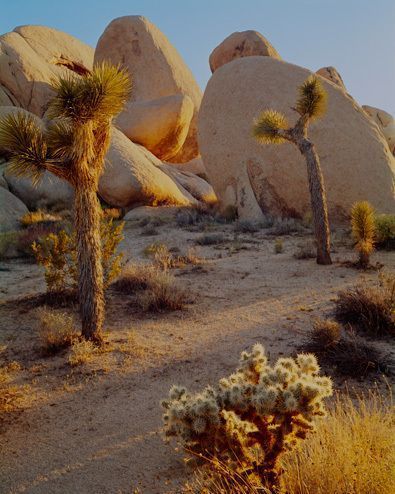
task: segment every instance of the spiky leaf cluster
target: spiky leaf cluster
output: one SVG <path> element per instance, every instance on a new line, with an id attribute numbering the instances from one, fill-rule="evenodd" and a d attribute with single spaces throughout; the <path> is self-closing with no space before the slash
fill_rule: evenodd
<path id="1" fill-rule="evenodd" d="M 312 120 L 320 117 L 326 112 L 327 104 L 327 93 L 318 77 L 315 75 L 310 75 L 298 89 L 299 94 L 296 106 L 296 110 L 301 116 L 305 116 Z"/>
<path id="2" fill-rule="evenodd" d="M 280 131 L 287 130 L 289 126 L 286 118 L 281 112 L 270 109 L 262 112 L 260 116 L 255 120 L 253 128 L 253 136 L 260 142 L 266 144 L 280 144 L 286 141 L 286 140 Z"/>
<path id="3" fill-rule="evenodd" d="M 187 449 L 199 454 L 233 461 L 244 466 L 258 463 L 274 470 L 277 461 L 283 451 L 294 446 L 297 440 L 304 438 L 309 430 L 313 430 L 315 418 L 325 415 L 324 399 L 332 394 L 332 383 L 330 379 L 319 375 L 319 367 L 313 354 L 300 354 L 295 358 L 280 358 L 274 366 L 269 365 L 263 346 L 258 344 L 253 347 L 251 352 L 242 352 L 239 366 L 234 374 L 220 380 L 216 388 L 208 387 L 196 394 L 189 393 L 184 387 L 172 386 L 168 399 L 161 402 L 164 409 L 163 419 L 166 436 L 176 436 Z"/>
<path id="4" fill-rule="evenodd" d="M 375 222 L 375 213 L 373 208 L 368 201 L 362 201 L 354 204 L 351 211 L 351 217 L 352 235 L 355 241 L 357 250 L 363 258 L 367 258 L 374 250 L 374 245 L 376 229 Z"/>

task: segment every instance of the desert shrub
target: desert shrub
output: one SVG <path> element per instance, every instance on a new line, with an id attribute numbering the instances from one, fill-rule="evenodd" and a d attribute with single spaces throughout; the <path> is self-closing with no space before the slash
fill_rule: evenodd
<path id="1" fill-rule="evenodd" d="M 159 232 L 155 226 L 151 224 L 148 224 L 142 228 L 141 233 L 142 235 L 149 236 L 158 235 Z"/>
<path id="2" fill-rule="evenodd" d="M 48 354 L 52 354 L 71 346 L 78 337 L 78 331 L 76 330 L 74 318 L 69 314 L 59 311 L 51 310 L 46 307 L 42 307 L 37 310 L 38 324 L 37 329 L 42 349 Z"/>
<path id="3" fill-rule="evenodd" d="M 338 374 L 355 378 L 363 378 L 368 374 L 374 372 L 384 373 L 385 374 L 390 372 L 391 360 L 389 356 L 384 354 L 370 342 L 359 336 L 352 330 L 343 329 L 336 321 L 320 319 L 314 322 L 312 330 L 306 336 L 305 342 L 302 347 L 303 351 L 312 352 L 318 357 L 321 365 L 326 368 L 336 372 Z"/>
<path id="4" fill-rule="evenodd" d="M 236 206 L 232 205 L 228 205 L 223 209 L 222 214 L 222 216 L 226 222 L 232 222 L 237 220 L 238 216 L 238 210 Z"/>
<path id="5" fill-rule="evenodd" d="M 39 223 L 50 223 L 60 221 L 61 217 L 38 210 L 38 211 L 29 212 L 22 216 L 19 221 L 23 227 L 27 227 L 34 224 Z"/>
<path id="6" fill-rule="evenodd" d="M 273 223 L 271 230 L 272 235 L 288 235 L 292 233 L 300 233 L 304 231 L 304 229 L 300 221 L 299 221 L 294 218 L 276 218 Z"/>
<path id="7" fill-rule="evenodd" d="M 11 372 L 18 369 L 12 369 L 9 365 L 5 365 L 0 368 L 0 420 L 1 422 L 2 415 L 11 412 L 17 405 L 18 401 L 22 394 L 20 386 L 15 385 L 11 384 Z"/>
<path id="8" fill-rule="evenodd" d="M 284 248 L 283 241 L 282 239 L 276 239 L 274 245 L 274 252 L 275 254 L 279 254 L 282 253 Z"/>
<path id="9" fill-rule="evenodd" d="M 38 242 L 33 242 L 32 249 L 38 264 L 42 265 L 45 269 L 45 279 L 47 287 L 47 291 L 51 293 L 58 293 L 76 290 L 78 279 L 76 241 L 74 233 L 69 233 L 63 230 L 57 233 L 52 233 Z M 122 253 L 117 253 L 117 247 L 123 238 L 122 234 L 124 223 L 116 224 L 111 220 L 101 222 L 101 229 L 102 261 L 103 268 L 104 286 L 107 288 L 114 278 L 119 274 L 123 255 Z"/>
<path id="10" fill-rule="evenodd" d="M 375 393 L 371 393 L 370 396 L 359 398 L 357 402 L 349 397 L 338 397 L 325 420 L 318 424 L 316 433 L 296 449 L 284 456 L 284 481 L 288 494 L 381 494 L 395 492 L 395 477 L 392 472 L 395 461 L 395 435 L 392 405 Z"/>
<path id="11" fill-rule="evenodd" d="M 360 331 L 376 336 L 395 335 L 395 277 L 391 276 L 382 276 L 376 285 L 361 284 L 339 292 L 335 304 L 335 315 L 338 320 L 342 322 L 351 324 Z"/>
<path id="12" fill-rule="evenodd" d="M 212 233 L 210 234 L 206 234 L 202 235 L 196 239 L 196 244 L 206 246 L 211 245 L 216 245 L 225 242 L 226 239 L 224 234 L 220 233 Z"/>
<path id="13" fill-rule="evenodd" d="M 247 220 L 237 220 L 234 226 L 234 230 L 239 233 L 255 233 L 259 231 L 260 229 L 260 224 L 257 222 L 255 222 Z"/>
<path id="14" fill-rule="evenodd" d="M 302 243 L 298 244 L 297 249 L 294 254 L 294 257 L 299 260 L 309 259 L 316 258 L 316 251 L 317 251 L 315 242 L 313 240 L 309 240 Z"/>
<path id="15" fill-rule="evenodd" d="M 188 228 L 195 226 L 203 225 L 216 222 L 217 220 L 217 216 L 213 208 L 208 206 L 200 205 L 196 205 L 185 208 L 179 210 L 176 215 L 176 223 L 179 227 Z"/>
<path id="16" fill-rule="evenodd" d="M 124 215 L 123 210 L 120 208 L 103 208 L 102 210 L 103 218 L 108 220 L 112 219 L 113 220 L 120 220 Z"/>
<path id="17" fill-rule="evenodd" d="M 243 351 L 237 371 L 228 378 L 222 378 L 216 388 L 209 386 L 199 393 L 191 394 L 183 387 L 173 386 L 169 393 L 169 398 L 162 402 L 165 433 L 169 437 L 176 437 L 188 451 L 224 462 L 237 472 L 247 479 L 257 476 L 263 485 L 271 488 L 274 493 L 281 485 L 281 459 L 284 453 L 306 437 L 308 432 L 314 429 L 316 418 L 325 415 L 324 398 L 332 394 L 332 384 L 330 378 L 319 376 L 319 367 L 314 356 L 310 354 L 299 354 L 296 359 L 288 358 L 280 358 L 274 366 L 270 366 L 262 346 L 257 343 L 250 353 Z"/>
<path id="18" fill-rule="evenodd" d="M 383 214 L 376 216 L 375 221 L 376 241 L 376 245 L 378 248 L 389 249 L 395 249 L 395 215 L 386 214 Z"/>
<path id="19" fill-rule="evenodd" d="M 39 243 L 49 235 L 56 235 L 59 230 L 59 226 L 54 222 L 38 222 L 32 224 L 23 230 L 19 232 L 16 247 L 18 254 L 27 257 L 35 257 L 35 253 L 33 245 Z"/>
<path id="20" fill-rule="evenodd" d="M 126 266 L 121 274 L 112 286 L 117 291 L 131 296 L 135 296 L 135 302 L 140 309 L 149 312 L 158 312 L 170 310 L 179 310 L 183 309 L 189 300 L 186 292 L 176 284 L 174 278 L 165 270 L 158 269 L 158 265 L 133 264 Z"/>
<path id="21" fill-rule="evenodd" d="M 375 216 L 373 207 L 366 201 L 362 201 L 354 204 L 351 211 L 351 219 L 352 235 L 355 242 L 355 247 L 359 255 L 359 265 L 363 268 L 369 267 L 370 255 L 374 251 L 375 232 Z"/>
<path id="22" fill-rule="evenodd" d="M 75 340 L 70 348 L 70 351 L 68 357 L 68 362 L 70 366 L 74 367 L 85 364 L 91 360 L 96 350 L 94 344 L 90 341 L 83 339 L 81 340 Z"/>

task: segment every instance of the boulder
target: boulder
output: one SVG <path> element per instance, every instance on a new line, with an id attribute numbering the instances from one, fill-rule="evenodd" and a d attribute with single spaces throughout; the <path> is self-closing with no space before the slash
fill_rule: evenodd
<path id="1" fill-rule="evenodd" d="M 0 106 L 13 106 L 15 102 L 17 101 L 13 99 L 12 96 L 6 88 L 0 85 Z"/>
<path id="2" fill-rule="evenodd" d="M 173 166 L 166 164 L 164 164 L 159 167 L 163 171 L 177 183 L 185 189 L 195 198 L 199 201 L 212 204 L 218 201 L 212 186 L 203 179 L 193 173 L 186 171 L 182 171 Z"/>
<path id="3" fill-rule="evenodd" d="M 190 161 L 185 163 L 167 163 L 167 164 L 176 168 L 181 171 L 188 172 L 192 173 L 206 180 L 207 180 L 207 176 L 203 161 L 200 156 Z"/>
<path id="4" fill-rule="evenodd" d="M 9 190 L 8 184 L 5 179 L 4 177 L 4 173 L 7 166 L 7 163 L 1 163 L 0 166 L 0 187 L 2 187 L 8 190 Z"/>
<path id="5" fill-rule="evenodd" d="M 374 107 L 363 105 L 362 107 L 372 120 L 376 122 L 384 136 L 387 142 L 392 153 L 395 155 L 395 121 L 391 114 L 388 113 L 383 110 Z"/>
<path id="6" fill-rule="evenodd" d="M 158 204 L 189 205 L 197 201 L 184 189 L 176 183 L 158 167 L 162 163 L 158 159 L 142 146 L 133 143 L 119 130 L 113 128 L 112 142 L 106 157 L 106 163 L 104 172 L 100 179 L 99 186 L 99 195 L 109 204 L 116 207 L 130 207 L 134 205 L 153 205 Z"/>
<path id="7" fill-rule="evenodd" d="M 330 66 L 328 67 L 324 67 L 318 70 L 316 73 L 317 74 L 332 82 L 341 88 L 346 92 L 346 88 L 342 79 L 342 78 L 336 68 Z"/>
<path id="8" fill-rule="evenodd" d="M 50 100 L 54 94 L 50 85 L 51 80 L 55 77 L 66 74 L 70 71 L 81 75 L 92 69 L 93 63 L 93 49 L 70 35 L 54 29 L 42 26 L 19 26 L 14 31 L 0 36 L 0 84 L 12 101 L 14 105 L 23 107 L 41 117 L 44 113 Z"/>
<path id="9" fill-rule="evenodd" d="M 147 101 L 143 101 L 129 102 L 124 110 L 117 118 L 115 122 L 118 128 L 130 139 L 134 142 L 143 145 L 156 156 L 163 160 L 169 160 L 175 156 L 179 152 L 183 145 L 187 136 L 194 111 L 194 106 L 192 101 L 187 95 L 181 94 L 173 95 Z"/>
<path id="10" fill-rule="evenodd" d="M 187 162 L 198 155 L 197 138 L 197 115 L 202 97 L 200 89 L 191 72 L 182 59 L 179 53 L 162 32 L 147 19 L 141 16 L 125 16 L 113 20 L 106 28 L 98 42 L 95 53 L 95 62 L 108 60 L 115 64 L 120 63 L 130 70 L 133 81 L 133 88 L 131 101 L 148 101 L 177 94 L 187 95 L 192 100 L 194 107 L 194 114 L 189 128 L 188 135 L 180 151 L 172 160 L 176 162 Z"/>
<path id="11" fill-rule="evenodd" d="M 8 190 L 0 186 L 0 232 L 10 231 L 19 229 L 20 227 L 19 219 L 25 214 L 29 212 L 25 204 Z"/>
<path id="12" fill-rule="evenodd" d="M 212 73 L 224 64 L 228 63 L 237 58 L 252 56 L 269 56 L 280 60 L 281 58 L 277 51 L 265 37 L 257 31 L 248 30 L 241 32 L 234 32 L 218 45 L 212 52 L 209 58 L 209 62 Z"/>
<path id="13" fill-rule="evenodd" d="M 268 57 L 245 57 L 226 64 L 214 73 L 207 85 L 199 116 L 199 144 L 203 160 L 210 182 L 223 206 L 235 206 L 241 218 L 259 220 L 263 213 L 302 216 L 310 208 L 310 201 L 305 160 L 291 142 L 280 145 L 261 145 L 256 142 L 251 131 L 254 120 L 263 109 L 273 108 L 284 113 L 292 126 L 298 115 L 291 109 L 295 104 L 299 85 L 311 74 L 307 69 Z M 395 163 L 386 143 L 377 126 L 345 92 L 335 85 L 323 80 L 323 84 L 328 94 L 328 110 L 325 116 L 310 124 L 309 135 L 319 154 L 326 186 L 330 219 L 341 219 L 348 215 L 352 204 L 356 201 L 368 199 L 379 212 L 395 213 Z"/>

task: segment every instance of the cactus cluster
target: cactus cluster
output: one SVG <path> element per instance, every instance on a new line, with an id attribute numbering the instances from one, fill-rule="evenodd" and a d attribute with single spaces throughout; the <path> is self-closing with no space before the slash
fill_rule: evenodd
<path id="1" fill-rule="evenodd" d="M 273 492 L 279 492 L 281 467 L 280 458 L 285 451 L 292 448 L 314 428 L 314 422 L 316 417 L 325 415 L 324 398 L 332 395 L 332 383 L 330 378 L 319 375 L 319 367 L 313 354 L 301 354 L 294 358 L 280 358 L 274 366 L 270 366 L 263 346 L 257 343 L 250 352 L 243 352 L 236 372 L 227 378 L 222 378 L 216 388 L 209 386 L 199 393 L 191 394 L 184 387 L 173 386 L 170 390 L 168 399 L 162 402 L 165 433 L 167 437 L 177 437 L 188 451 L 204 457 L 217 458 L 230 463 L 245 475 L 258 475 L 264 485 L 273 487 Z"/>

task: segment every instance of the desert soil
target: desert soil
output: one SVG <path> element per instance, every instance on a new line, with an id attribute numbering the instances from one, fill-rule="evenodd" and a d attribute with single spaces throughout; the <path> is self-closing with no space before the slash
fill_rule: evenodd
<path id="1" fill-rule="evenodd" d="M 45 292 L 42 271 L 35 264 L 15 260 L 1 263 L 0 348 L 3 363 L 19 362 L 10 376 L 20 393 L 12 411 L 4 415 L 0 424 L 0 493 L 5 494 L 27 493 L 32 494 L 114 494 L 140 492 L 144 494 L 181 492 L 181 487 L 190 473 L 182 452 L 165 443 L 161 435 L 161 411 L 159 403 L 174 382 L 196 390 L 233 371 L 241 351 L 260 341 L 265 346 L 271 358 L 294 353 L 314 319 L 330 313 L 336 293 L 362 279 L 377 280 L 377 271 L 363 273 L 342 263 L 355 255 L 339 234 L 335 244 L 334 265 L 325 267 L 316 265 L 314 259 L 296 260 L 293 256 L 298 244 L 307 240 L 306 234 L 282 235 L 284 250 L 282 254 L 274 254 L 275 237 L 263 230 L 253 234 L 239 234 L 236 240 L 232 225 L 215 225 L 213 230 L 223 232 L 226 239 L 221 245 L 196 247 L 196 253 L 206 261 L 202 264 L 173 270 L 180 285 L 187 289 L 193 301 L 183 312 L 149 315 L 136 312 L 125 295 L 108 292 L 106 350 L 81 367 L 71 368 L 64 353 L 51 358 L 41 356 L 36 328 L 35 308 L 25 298 Z M 161 242 L 185 252 L 202 233 L 179 228 L 174 222 L 158 227 L 158 236 L 144 236 L 138 224 L 127 224 L 123 246 L 125 260 L 143 258 L 142 249 L 152 242 Z M 373 261 L 382 263 L 386 271 L 395 270 L 395 255 L 389 251 L 374 254 Z M 337 379 L 337 386 L 341 388 L 346 384 Z M 368 383 L 353 382 L 358 387 Z"/>

